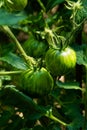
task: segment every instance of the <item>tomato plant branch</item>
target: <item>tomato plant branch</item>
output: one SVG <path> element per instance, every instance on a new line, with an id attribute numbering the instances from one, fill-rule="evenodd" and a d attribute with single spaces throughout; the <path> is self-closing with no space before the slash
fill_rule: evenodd
<path id="1" fill-rule="evenodd" d="M 37 0 L 39 4 L 43 10 L 45 13 L 46 11 L 46 9 L 44 5 L 41 0 Z"/>
<path id="2" fill-rule="evenodd" d="M 21 71 L 2 71 L 1 70 L 0 75 L 6 75 L 15 74 L 19 74 L 23 72 Z"/>
<path id="3" fill-rule="evenodd" d="M 0 89 L 2 86 L 2 80 L 0 78 Z"/>
<path id="4" fill-rule="evenodd" d="M 19 50 L 21 54 L 24 58 L 27 63 L 31 66 L 36 64 L 36 63 L 35 59 L 27 55 L 26 53 L 17 39 L 12 32 L 8 26 L 3 26 L 1 27 L 4 32 L 14 41 Z"/>
<path id="5" fill-rule="evenodd" d="M 86 120 L 87 118 L 87 65 L 86 67 Z"/>
<path id="6" fill-rule="evenodd" d="M 85 95 L 85 100 L 84 98 L 85 106 L 85 119 L 84 128 L 87 128 L 87 65 L 85 66 L 86 72 L 86 82 Z M 87 56 L 87 47 L 85 52 L 86 58 Z"/>
<path id="7" fill-rule="evenodd" d="M 64 126 L 67 126 L 68 124 L 62 121 L 53 115 L 51 114 L 46 114 L 45 116 L 59 123 Z"/>
<path id="8" fill-rule="evenodd" d="M 86 107 L 85 112 L 86 110 L 85 114 L 86 112 L 86 121 L 87 119 L 87 65 L 86 68 Z"/>
<path id="9" fill-rule="evenodd" d="M 75 37 L 76 33 L 80 30 L 81 30 L 81 27 L 84 22 L 86 19 L 84 17 L 84 19 L 81 23 L 76 26 L 74 26 L 76 27 L 72 29 L 72 30 L 66 39 L 64 44 L 64 48 L 65 48 L 72 43 L 72 42 Z"/>

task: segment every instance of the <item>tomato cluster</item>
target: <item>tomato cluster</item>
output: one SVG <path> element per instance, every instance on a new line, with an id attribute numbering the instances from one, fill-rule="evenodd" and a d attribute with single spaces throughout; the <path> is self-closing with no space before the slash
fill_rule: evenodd
<path id="1" fill-rule="evenodd" d="M 58 48 L 58 46 L 53 42 L 55 42 L 55 40 L 49 41 L 54 43 L 49 44 L 51 43 L 48 42 L 48 43 L 45 42 L 49 40 L 47 39 L 46 34 L 44 40 L 42 40 L 40 36 L 40 39 L 35 39 L 37 38 L 33 35 L 30 35 L 28 40 L 23 44 L 23 48 L 28 56 L 35 58 L 38 63 L 38 60 L 36 59 L 41 59 L 41 61 L 44 61 L 45 65 L 41 64 L 41 67 L 37 62 L 37 68 L 34 68 L 34 65 L 33 68 L 34 69 L 29 69 L 23 72 L 21 76 L 21 89 L 28 92 L 31 95 L 39 95 L 41 96 L 49 94 L 52 89 L 53 89 L 54 83 L 54 77 L 60 76 L 64 75 L 68 73 L 75 67 L 76 63 L 76 54 L 74 50 L 67 45 L 67 47 L 62 47 Z M 23 10 L 26 6 L 28 1 L 26 0 L 4 0 L 5 6 L 5 7 L 11 11 L 19 11 Z M 50 38 L 51 37 L 55 35 L 52 35 L 52 31 L 47 30 L 49 31 L 47 33 L 51 34 Z M 54 48 L 53 49 L 54 44 L 55 44 L 56 47 Z M 58 39 L 57 38 L 56 43 Z M 50 46 L 51 44 L 53 46 Z M 56 38 L 56 35 L 55 36 Z M 58 42 L 59 44 L 59 41 Z"/>
<path id="2" fill-rule="evenodd" d="M 40 96 L 49 94 L 50 92 L 53 88 L 54 80 L 53 82 L 53 77 L 55 76 L 57 76 L 55 77 L 64 75 L 68 73 L 75 67 L 76 63 L 76 55 L 75 51 L 71 48 L 70 47 L 66 47 L 64 50 L 60 50 L 52 48 L 48 48 L 50 49 L 46 52 L 45 59 L 44 59 L 46 64 L 46 68 L 43 68 L 43 66 L 40 70 L 37 66 L 37 69 L 36 70 L 32 69 L 34 70 L 26 70 L 22 75 L 22 79 L 21 77 L 22 81 L 22 90 L 27 90 L 27 92 L 31 95 L 40 95 Z M 29 44 L 29 46 L 31 49 L 32 51 L 32 44 Z M 51 75 L 52 73 L 52 77 Z M 34 46 L 34 43 L 33 44 Z M 39 48 L 39 45 L 38 46 Z"/>

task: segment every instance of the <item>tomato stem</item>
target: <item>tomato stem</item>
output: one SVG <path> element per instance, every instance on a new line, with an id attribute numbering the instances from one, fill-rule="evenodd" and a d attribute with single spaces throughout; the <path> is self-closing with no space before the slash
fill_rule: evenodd
<path id="1" fill-rule="evenodd" d="M 46 114 L 45 116 L 59 123 L 64 126 L 67 126 L 68 124 L 62 121 L 53 115 L 51 114 L 52 115 Z"/>
<path id="2" fill-rule="evenodd" d="M 1 70 L 0 75 L 6 75 L 15 74 L 19 74 L 23 72 L 21 71 L 2 71 Z"/>
<path id="3" fill-rule="evenodd" d="M 0 89 L 2 86 L 2 79 L 0 79 Z"/>
<path id="4" fill-rule="evenodd" d="M 63 49 L 70 45 L 75 37 L 76 32 L 82 29 L 81 28 L 81 27 L 84 22 L 86 19 L 84 19 L 78 26 L 72 29 L 72 30 L 66 39 L 64 44 L 64 48 Z"/>
<path id="5" fill-rule="evenodd" d="M 64 38 L 62 37 L 64 36 L 59 36 L 54 32 L 50 29 L 49 28 L 45 28 L 44 32 L 46 33 L 46 38 L 50 47 L 53 47 L 51 48 L 62 50 L 62 48 L 63 44 L 61 43 Z"/>
<path id="6" fill-rule="evenodd" d="M 13 33 L 8 26 L 2 26 L 1 29 L 14 41 L 19 50 L 21 54 L 24 58 L 25 60 L 28 64 L 28 65 L 32 67 L 32 66 L 36 64 L 36 63 L 35 59 L 27 55 L 26 53 L 17 39 Z"/>
<path id="7" fill-rule="evenodd" d="M 46 11 L 46 9 L 44 5 L 41 0 L 37 0 L 39 4 L 43 10 L 45 13 Z"/>
<path id="8" fill-rule="evenodd" d="M 56 117 L 52 114 L 52 109 L 51 109 L 47 111 L 45 115 L 47 117 L 59 123 L 64 126 L 67 126 L 68 124 L 62 121 Z"/>
<path id="9" fill-rule="evenodd" d="M 85 105 L 85 117 L 84 128 L 87 128 L 87 65 L 85 66 L 86 74 L 86 82 L 85 95 L 84 101 Z M 86 58 L 87 56 L 87 47 L 85 52 Z"/>

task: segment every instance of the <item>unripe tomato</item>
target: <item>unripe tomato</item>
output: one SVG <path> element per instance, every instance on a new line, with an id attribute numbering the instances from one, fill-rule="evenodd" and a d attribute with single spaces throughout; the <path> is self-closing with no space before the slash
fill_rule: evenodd
<path id="1" fill-rule="evenodd" d="M 27 0 L 4 0 L 5 6 L 5 7 L 11 11 L 19 11 L 23 10 L 26 6 L 28 2 Z"/>
<path id="2" fill-rule="evenodd" d="M 53 79 L 49 72 L 44 68 L 42 68 L 38 70 L 38 68 L 36 71 L 32 70 L 28 70 L 24 72 L 23 73 L 21 79 L 22 84 L 21 89 L 28 92 L 32 97 L 32 95 L 37 96 L 41 96 L 49 94 L 53 87 Z"/>
<path id="3" fill-rule="evenodd" d="M 48 44 L 46 42 L 40 41 L 39 41 L 33 37 L 31 37 L 24 43 L 23 47 L 27 54 L 28 55 L 35 58 L 39 58 L 45 55 L 46 52 L 48 48 Z"/>
<path id="4" fill-rule="evenodd" d="M 55 76 L 61 76 L 66 74 L 70 72 L 70 70 L 74 68 L 76 64 L 76 55 L 75 51 L 71 48 L 70 47 L 66 47 L 65 49 L 60 51 L 57 49 L 50 48 L 47 52 L 46 55 L 45 59 L 47 68 L 48 68 L 51 73 Z"/>

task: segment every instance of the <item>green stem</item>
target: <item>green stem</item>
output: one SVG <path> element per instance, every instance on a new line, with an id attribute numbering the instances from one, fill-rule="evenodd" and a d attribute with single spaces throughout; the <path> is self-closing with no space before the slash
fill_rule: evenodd
<path id="1" fill-rule="evenodd" d="M 86 68 L 86 97 L 85 101 L 86 99 L 86 105 L 85 103 L 86 107 L 85 112 L 86 119 L 87 121 L 87 65 Z"/>
<path id="2" fill-rule="evenodd" d="M 45 14 L 46 16 L 47 14 L 46 13 L 46 9 L 44 5 L 41 0 L 37 0 L 42 9 L 41 11 L 43 15 L 43 18 Z M 49 29 L 49 26 L 45 19 L 44 17 L 44 19 L 45 27 L 48 27 Z"/>
<path id="3" fill-rule="evenodd" d="M 81 27 L 85 20 L 85 18 L 78 26 L 72 29 L 72 30 L 66 39 L 64 44 L 64 48 L 65 48 L 71 44 L 72 44 L 73 39 L 74 39 L 77 32 L 80 31 Z"/>
<path id="4" fill-rule="evenodd" d="M 15 74 L 19 74 L 23 72 L 21 71 L 8 71 L 4 72 L 6 71 L 2 71 L 1 70 L 0 75 L 4 75 Z"/>
<path id="5" fill-rule="evenodd" d="M 47 28 L 45 28 L 44 31 L 46 35 L 46 39 L 49 45 L 50 46 L 54 48 L 56 48 L 56 42 L 57 42 L 55 37 L 56 37 L 52 31 L 51 29 Z M 54 39 L 55 39 L 55 40 L 54 41 Z"/>
<path id="6" fill-rule="evenodd" d="M 67 126 L 68 124 L 62 121 L 56 117 L 51 114 L 51 115 L 46 114 L 45 116 L 59 123 L 64 126 Z"/>
<path id="7" fill-rule="evenodd" d="M 15 43 L 22 54 L 25 58 L 25 60 L 27 56 L 25 52 L 21 46 L 19 42 L 12 32 L 8 26 L 4 26 L 2 27 L 4 30 L 6 34 L 7 32 L 7 36 L 8 34 L 10 38 L 11 37 L 12 40 L 16 42 Z"/>
<path id="8" fill-rule="evenodd" d="M 73 29 L 77 28 L 76 27 L 75 24 L 75 20 L 76 10 L 73 10 L 73 15 L 72 13 L 73 17 L 72 21 L 73 23 L 72 22 L 73 25 Z"/>
<path id="9" fill-rule="evenodd" d="M 46 9 L 44 5 L 41 0 L 37 0 L 39 4 L 43 10 L 45 13 L 46 11 Z"/>
<path id="10" fill-rule="evenodd" d="M 26 54 L 26 53 L 17 39 L 12 32 L 8 26 L 2 26 L 1 29 L 12 39 L 18 48 L 21 54 L 24 58 L 27 63 L 31 66 L 34 64 L 36 64 L 36 63 L 35 59 L 34 59 Z"/>
<path id="11" fill-rule="evenodd" d="M 85 95 L 85 100 L 84 98 L 85 102 L 85 121 L 84 126 L 86 130 L 87 128 L 87 65 L 85 66 L 86 72 L 86 82 Z M 85 54 L 87 58 L 87 49 L 86 47 L 86 51 Z"/>
<path id="12" fill-rule="evenodd" d="M 0 79 L 0 89 L 2 86 L 2 79 Z"/>
<path id="13" fill-rule="evenodd" d="M 85 118 L 83 128 L 83 130 L 86 130 L 87 128 L 87 63 L 85 66 L 85 72 L 86 70 L 85 75 L 86 73 L 85 80 L 85 91 L 83 101 L 84 99 L 84 106 Z M 87 45 L 84 51 L 84 54 L 87 58 Z"/>

